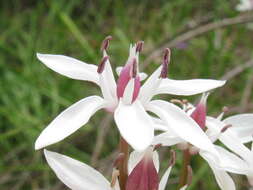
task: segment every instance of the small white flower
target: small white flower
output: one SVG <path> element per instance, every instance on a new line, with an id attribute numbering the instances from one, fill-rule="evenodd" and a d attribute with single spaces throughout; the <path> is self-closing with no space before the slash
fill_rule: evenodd
<path id="1" fill-rule="evenodd" d="M 252 140 L 252 136 L 253 128 L 252 124 L 253 118 L 253 114 L 243 114 L 235 116 L 230 117 L 224 120 L 225 121 L 220 121 L 223 115 L 222 113 L 218 118 L 206 117 L 206 101 L 207 95 L 203 95 L 199 104 L 195 107 L 191 104 L 188 103 L 187 106 L 184 106 L 184 110 L 188 110 L 188 114 L 193 118 L 199 126 L 203 131 L 207 126 L 206 134 L 213 143 L 218 140 L 219 140 L 227 147 L 236 154 L 230 152 L 222 147 L 214 145 L 214 147 L 219 156 L 217 161 L 217 157 L 205 150 L 188 144 L 185 140 L 181 138 L 177 135 L 168 131 L 159 135 L 154 138 L 153 144 L 161 144 L 164 146 L 171 146 L 179 143 L 181 149 L 189 149 L 190 153 L 195 154 L 197 153 L 206 160 L 213 172 L 215 176 L 216 180 L 218 184 L 222 190 L 235 190 L 235 185 L 231 177 L 226 173 L 229 172 L 239 174 L 243 174 L 249 176 L 253 174 L 253 166 L 252 164 L 253 160 L 252 153 L 243 145 L 241 141 L 245 142 L 246 141 Z M 161 120 L 159 125 L 163 125 Z M 231 124 L 234 127 L 230 127 Z M 240 157 L 236 155 L 237 153 Z"/>
<path id="2" fill-rule="evenodd" d="M 112 184 L 101 174 L 99 172 L 88 165 L 64 155 L 46 150 L 44 150 L 45 157 L 49 165 L 53 170 L 59 179 L 72 190 L 120 190 L 119 184 L 116 175 L 116 183 Z M 155 173 L 159 172 L 159 160 L 157 152 L 152 153 L 149 147 L 145 152 L 142 153 L 134 152 L 130 154 L 129 162 L 128 167 L 130 168 L 129 173 L 129 178 L 127 190 L 131 190 L 128 188 L 134 176 L 135 178 L 134 173 L 139 172 L 138 168 L 147 167 L 147 166 L 142 164 L 141 162 L 146 160 L 150 160 L 151 167 L 155 167 Z M 165 190 L 165 189 L 173 164 L 170 165 L 162 177 L 158 186 L 160 190 Z M 146 171 L 144 174 L 142 170 L 142 175 L 148 175 L 150 171 Z M 185 190 L 187 187 L 186 185 L 179 190 Z M 148 183 L 152 183 L 152 179 L 148 179 Z"/>
<path id="3" fill-rule="evenodd" d="M 120 71 L 119 79 L 116 84 L 106 49 L 109 43 L 109 37 L 104 41 L 103 54 L 103 58 L 99 66 L 85 63 L 72 58 L 60 55 L 37 54 L 38 59 L 48 67 L 57 72 L 70 78 L 80 80 L 90 81 L 98 85 L 102 92 L 103 98 L 96 96 L 90 96 L 79 101 L 68 108 L 55 118 L 42 132 L 36 141 L 35 146 L 36 150 L 60 141 L 67 137 L 87 123 L 92 115 L 97 111 L 103 108 L 106 110 L 114 113 L 114 118 L 121 135 L 135 149 L 141 151 L 147 148 L 152 142 L 156 125 L 152 118 L 146 111 L 150 111 L 156 114 L 160 117 L 168 117 L 167 126 L 180 136 L 196 146 L 207 150 L 215 152 L 212 144 L 203 132 L 198 128 L 193 120 L 186 115 L 183 111 L 172 104 L 161 100 L 151 101 L 152 97 L 158 94 L 192 95 L 208 91 L 221 86 L 225 84 L 225 81 L 211 80 L 207 79 L 179 80 L 174 80 L 166 78 L 170 55 L 170 50 L 166 51 L 162 65 L 147 79 L 143 86 L 141 86 L 141 78 L 145 78 L 145 74 L 139 73 L 138 63 L 139 61 L 139 53 L 142 46 L 142 42 L 130 47 L 130 54 L 126 64 Z M 188 130 L 187 134 L 181 132 L 183 128 Z"/>
<path id="4" fill-rule="evenodd" d="M 253 9 L 253 0 L 240 0 L 240 3 L 236 6 L 236 10 L 239 11 L 243 12 L 244 11 L 248 11 Z"/>

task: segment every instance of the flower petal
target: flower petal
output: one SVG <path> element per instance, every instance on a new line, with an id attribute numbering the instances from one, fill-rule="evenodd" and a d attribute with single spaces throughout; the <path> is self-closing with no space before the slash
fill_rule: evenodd
<path id="1" fill-rule="evenodd" d="M 202 79 L 182 80 L 177 80 L 167 79 L 163 79 L 160 84 L 155 93 L 155 95 L 158 94 L 166 94 L 181 95 L 186 96 L 193 95 L 205 92 L 220 87 L 224 85 L 226 81 L 217 80 L 207 79 Z"/>
<path id="2" fill-rule="evenodd" d="M 58 153 L 45 150 L 44 149 L 44 154 L 49 165 L 53 170 L 59 179 L 66 185 L 70 188 L 74 190 L 102 190 L 100 189 L 107 190 L 111 190 L 110 185 L 110 183 L 97 171 L 91 167 L 85 164 L 73 159 L 69 157 Z"/>
<path id="3" fill-rule="evenodd" d="M 158 144 L 162 144 L 162 146 L 172 146 L 182 142 L 184 142 L 184 140 L 182 140 L 182 139 L 169 131 L 167 132 L 165 132 L 158 135 L 154 137 L 154 139 L 152 143 L 154 145 Z"/>
<path id="4" fill-rule="evenodd" d="M 222 147 L 216 145 L 215 147 L 219 154 L 220 154 L 221 160 L 221 164 L 220 162 L 221 167 L 227 171 L 238 174 L 246 174 L 250 172 L 250 166 L 243 160 L 236 155 L 228 151 Z"/>
<path id="5" fill-rule="evenodd" d="M 154 124 L 151 118 L 145 111 L 140 102 L 137 99 L 133 104 L 127 105 L 125 104 L 120 100 L 119 104 L 116 110 L 115 109 L 114 117 L 119 130 L 124 139 L 136 150 L 138 151 L 142 151 L 146 149 L 151 143 L 153 139 L 154 135 Z"/>
<path id="6" fill-rule="evenodd" d="M 214 174 L 217 182 L 219 186 L 222 190 L 236 190 L 235 185 L 233 180 L 224 170 L 217 168 L 213 161 L 209 159 L 208 155 L 210 155 L 209 153 L 205 154 L 204 152 L 200 152 L 200 155 L 206 160 L 213 171 Z"/>
<path id="7" fill-rule="evenodd" d="M 165 190 L 167 182 L 171 172 L 172 166 L 170 166 L 165 172 L 160 181 L 159 186 L 159 190 Z"/>
<path id="8" fill-rule="evenodd" d="M 107 82 L 108 88 L 109 88 L 112 95 L 112 97 L 116 99 L 117 98 L 116 91 L 116 84 L 114 76 L 111 65 L 109 60 L 108 58 L 105 64 L 105 69 L 103 73 L 101 74 L 105 75 L 105 78 Z M 104 56 L 107 56 L 107 54 L 104 50 Z"/>
<path id="9" fill-rule="evenodd" d="M 242 143 L 246 143 L 252 141 L 253 139 L 252 134 L 253 136 L 253 114 L 237 114 L 239 115 L 235 115 L 227 118 L 226 119 L 222 121 L 227 124 L 231 124 L 232 126 L 229 130 L 236 134 L 236 136 L 240 138 Z"/>
<path id="10" fill-rule="evenodd" d="M 40 149 L 44 147 L 60 141 L 70 135 L 77 130 L 82 126 L 87 123 L 91 116 L 98 110 L 105 106 L 105 103 L 103 99 L 97 96 L 92 96 L 85 98 L 77 102 L 65 110 L 54 119 L 42 132 L 38 138 L 35 143 L 35 149 Z"/>
<path id="11" fill-rule="evenodd" d="M 128 173 L 130 174 L 135 167 L 142 159 L 145 153 L 145 151 L 141 152 L 134 151 L 132 152 L 131 153 L 129 157 L 128 166 Z M 157 171 L 158 173 L 159 171 L 159 156 L 156 150 L 155 152 L 154 150 L 153 155 L 153 160 L 155 167 Z"/>
<path id="12" fill-rule="evenodd" d="M 158 86 L 161 80 L 164 80 L 159 78 L 162 70 L 162 66 L 161 66 L 157 68 L 153 73 L 147 80 L 143 85 L 140 90 L 139 98 L 140 100 L 143 104 L 144 105 L 151 100 L 151 99 L 154 95 Z"/>
<path id="13" fill-rule="evenodd" d="M 94 83 L 99 84 L 99 79 L 97 71 L 97 67 L 96 65 L 88 64 L 73 58 L 66 56 L 62 55 L 58 55 L 44 54 L 37 53 L 37 58 L 48 67 L 58 73 L 67 77 L 78 80 L 82 80 L 94 82 Z"/>
<path id="14" fill-rule="evenodd" d="M 250 163 L 253 164 L 253 153 L 242 143 L 241 143 L 239 138 L 233 133 L 228 129 L 227 130 L 219 135 L 219 140 L 228 148 L 232 151 L 236 153 L 245 160 Z M 215 118 L 209 117 L 207 117 L 206 124 L 206 125 L 209 130 L 218 131 L 222 130 L 222 129 L 226 124 L 222 122 Z"/>
<path id="15" fill-rule="evenodd" d="M 191 118 L 182 110 L 178 107 L 171 103 L 160 100 L 155 100 L 150 102 L 150 103 L 147 107 L 148 110 L 154 113 L 160 117 L 168 126 L 174 133 L 184 140 L 203 150 L 205 150 L 209 152 L 211 152 L 218 157 L 218 154 L 214 147 L 212 143 L 203 131 L 192 118 Z"/>

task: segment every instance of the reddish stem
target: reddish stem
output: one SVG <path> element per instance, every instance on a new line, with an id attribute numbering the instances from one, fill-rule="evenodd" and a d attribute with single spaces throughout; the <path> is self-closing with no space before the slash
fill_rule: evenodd
<path id="1" fill-rule="evenodd" d="M 190 165 L 191 156 L 188 149 L 187 149 L 183 151 L 183 168 L 182 166 L 179 182 L 179 189 L 185 185 L 187 184 L 188 170 L 188 165 Z"/>
<path id="2" fill-rule="evenodd" d="M 120 137 L 119 149 L 120 153 L 122 153 L 124 154 L 124 158 L 122 160 L 119 164 L 119 180 L 120 188 L 121 190 L 125 190 L 126 186 L 126 184 L 128 176 L 128 167 L 129 151 L 129 146 L 127 142 L 122 138 L 124 137 Z"/>

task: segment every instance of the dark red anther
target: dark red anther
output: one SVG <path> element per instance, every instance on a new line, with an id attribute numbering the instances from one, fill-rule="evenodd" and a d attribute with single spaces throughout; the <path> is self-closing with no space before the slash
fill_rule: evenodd
<path id="1" fill-rule="evenodd" d="M 137 41 L 136 48 L 136 52 L 140 52 L 139 53 L 143 50 L 144 41 L 139 41 L 138 43 Z"/>
<path id="2" fill-rule="evenodd" d="M 100 75 L 104 70 L 106 61 L 108 61 L 109 57 L 110 56 L 106 56 L 104 57 L 103 57 L 99 65 L 98 66 L 97 71 Z"/>
<path id="3" fill-rule="evenodd" d="M 111 39 L 112 41 L 112 36 L 107 36 L 103 41 L 101 47 L 101 51 L 107 50 L 108 46 L 109 48 L 109 43 Z"/>
<path id="4" fill-rule="evenodd" d="M 132 74 L 131 72 L 132 78 L 135 78 L 137 75 L 137 62 L 135 58 L 133 59 L 132 70 Z"/>
<path id="5" fill-rule="evenodd" d="M 154 147 L 153 151 L 154 151 L 162 147 L 162 146 L 161 142 L 160 144 L 156 144 Z"/>
<path id="6" fill-rule="evenodd" d="M 221 133 L 223 133 L 228 129 L 232 127 L 232 126 L 233 125 L 229 124 L 225 126 L 221 129 Z"/>
<path id="7" fill-rule="evenodd" d="M 162 70 L 160 76 L 160 78 L 167 78 L 168 68 L 170 62 L 170 58 L 171 52 L 169 48 L 166 48 L 164 54 L 162 66 Z"/>

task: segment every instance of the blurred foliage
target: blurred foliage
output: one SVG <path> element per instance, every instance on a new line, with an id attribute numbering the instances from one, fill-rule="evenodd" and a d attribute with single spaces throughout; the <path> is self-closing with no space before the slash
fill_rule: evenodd
<path id="1" fill-rule="evenodd" d="M 113 40 L 109 49 L 110 56 L 113 67 L 124 64 L 128 55 L 129 44 L 141 40 L 145 41 L 144 51 L 141 57 L 142 61 L 149 52 L 171 38 L 200 24 L 238 15 L 234 8 L 238 1 L 202 0 L 159 0 L 155 1 L 141 0 L 85 0 L 47 0 L 43 1 L 29 0 L 9 0 L 0 2 L 0 144 L 0 189 L 62 189 L 67 187 L 62 185 L 47 165 L 41 151 L 34 151 L 34 143 L 37 137 L 47 124 L 64 109 L 81 98 L 94 94 L 100 94 L 99 88 L 90 83 L 68 79 L 48 69 L 36 59 L 36 52 L 55 54 L 64 54 L 90 63 L 97 64 L 101 58 L 100 45 L 105 36 L 112 35 Z M 186 49 L 172 48 L 172 63 L 169 70 L 169 76 L 176 79 L 205 78 L 220 78 L 226 72 L 250 59 L 252 55 L 253 39 L 252 32 L 243 24 L 212 31 L 188 41 Z M 104 112 L 98 112 L 87 125 L 63 141 L 48 148 L 70 156 L 89 164 L 94 147 L 95 140 L 100 129 L 100 122 L 104 117 Z M 236 78 L 228 82 L 224 88 L 215 91 L 209 98 L 209 114 L 218 114 L 223 106 L 227 104 L 231 107 L 238 106 L 248 78 L 253 72 L 247 71 Z M 218 189 L 212 173 L 205 162 L 196 156 L 193 161 L 194 180 L 191 189 Z M 107 157 L 117 146 L 118 134 L 113 122 L 107 136 L 99 159 Z M 175 182 L 179 172 L 181 160 L 179 153 L 177 164 L 173 171 L 171 183 Z M 150 73 L 162 62 L 158 59 L 146 68 L 145 72 Z M 235 178 L 240 187 L 244 188 L 244 181 L 236 176 Z M 168 156 L 162 163 L 164 169 L 167 164 Z M 168 100 L 172 97 L 162 96 Z"/>

